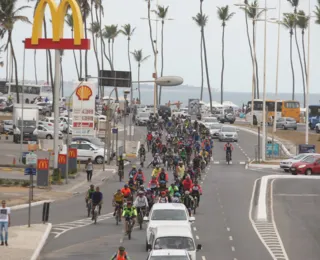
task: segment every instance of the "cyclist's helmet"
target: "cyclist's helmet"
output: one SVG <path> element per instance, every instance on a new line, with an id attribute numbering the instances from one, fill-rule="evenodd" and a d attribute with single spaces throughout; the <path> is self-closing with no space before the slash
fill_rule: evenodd
<path id="1" fill-rule="evenodd" d="M 173 195 L 176 197 L 181 197 L 180 193 L 178 192 L 177 192 Z"/>
<path id="2" fill-rule="evenodd" d="M 140 189 L 143 189 L 144 191 L 144 185 L 142 185 L 144 184 L 140 185 Z"/>
<path id="3" fill-rule="evenodd" d="M 231 143 L 227 142 L 228 145 Z"/>
<path id="4" fill-rule="evenodd" d="M 94 187 L 93 183 L 92 185 L 91 183 L 90 188 L 93 189 Z"/>
<path id="5" fill-rule="evenodd" d="M 133 165 L 132 168 L 135 169 L 136 169 L 136 165 Z"/>
<path id="6" fill-rule="evenodd" d="M 143 196 L 144 194 L 144 192 L 143 191 L 139 191 L 138 194 L 139 196 Z"/>
<path id="7" fill-rule="evenodd" d="M 118 189 L 117 191 L 118 193 L 121 192 L 121 189 Z"/>
<path id="8" fill-rule="evenodd" d="M 124 188 L 128 188 L 128 184 L 126 184 L 125 183 Z"/>
<path id="9" fill-rule="evenodd" d="M 120 246 L 119 249 L 119 251 L 125 251 L 125 248 L 122 246 Z"/>
<path id="10" fill-rule="evenodd" d="M 161 167 L 158 165 L 156 165 L 156 168 L 159 169 Z"/>
<path id="11" fill-rule="evenodd" d="M 140 172 L 143 170 L 140 168 L 137 170 Z"/>
<path id="12" fill-rule="evenodd" d="M 150 188 L 147 188 L 146 191 L 148 193 L 152 191 Z"/>
<path id="13" fill-rule="evenodd" d="M 165 168 L 161 168 L 161 172 L 165 172 Z"/>
<path id="14" fill-rule="evenodd" d="M 191 193 L 188 191 L 189 190 L 185 191 L 185 195 L 189 195 Z"/>
<path id="15" fill-rule="evenodd" d="M 131 206 L 132 204 L 132 202 L 131 201 L 127 201 L 127 206 Z"/>
<path id="16" fill-rule="evenodd" d="M 194 185 L 198 185 L 198 181 L 196 179 L 194 182 Z"/>
<path id="17" fill-rule="evenodd" d="M 166 194 L 165 190 L 164 192 L 163 190 L 161 193 L 162 196 L 165 196 Z"/>
<path id="18" fill-rule="evenodd" d="M 186 175 L 186 179 L 190 180 L 188 179 L 190 179 L 190 175 Z"/>

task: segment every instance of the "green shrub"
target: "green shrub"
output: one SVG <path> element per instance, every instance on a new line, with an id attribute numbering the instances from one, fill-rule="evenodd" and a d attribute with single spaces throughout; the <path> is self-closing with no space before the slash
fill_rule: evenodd
<path id="1" fill-rule="evenodd" d="M 14 183 L 14 186 L 19 186 L 20 182 L 21 181 L 16 181 L 18 180 L 14 181 L 13 185 Z"/>
<path id="2" fill-rule="evenodd" d="M 21 186 L 23 187 L 26 187 L 30 186 L 30 182 L 31 181 L 25 180 L 21 182 Z"/>

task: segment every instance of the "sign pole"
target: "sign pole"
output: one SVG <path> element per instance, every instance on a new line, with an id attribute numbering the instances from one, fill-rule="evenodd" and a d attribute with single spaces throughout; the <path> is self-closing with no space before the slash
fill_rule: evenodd
<path id="1" fill-rule="evenodd" d="M 32 193 L 31 189 L 32 185 L 31 186 L 32 178 L 32 172 L 29 177 L 30 177 L 30 181 L 29 192 L 29 200 L 28 215 L 28 227 L 32 226 L 31 225 L 31 195 L 32 197 L 31 191 Z"/>
<path id="2" fill-rule="evenodd" d="M 116 140 L 116 161 L 117 159 L 116 163 L 118 163 L 119 150 L 118 145 L 118 129 L 117 127 Z"/>

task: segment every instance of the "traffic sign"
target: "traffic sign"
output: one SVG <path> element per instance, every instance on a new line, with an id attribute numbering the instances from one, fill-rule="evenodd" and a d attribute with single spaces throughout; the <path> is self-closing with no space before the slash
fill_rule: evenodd
<path id="1" fill-rule="evenodd" d="M 26 164 L 29 165 L 37 165 L 37 155 L 34 153 L 29 153 L 27 154 L 26 155 Z"/>
<path id="2" fill-rule="evenodd" d="M 36 175 L 36 168 L 25 168 L 24 173 L 24 175 Z"/>
<path id="3" fill-rule="evenodd" d="M 113 134 L 117 134 L 118 132 L 118 128 L 112 128 L 112 132 Z"/>

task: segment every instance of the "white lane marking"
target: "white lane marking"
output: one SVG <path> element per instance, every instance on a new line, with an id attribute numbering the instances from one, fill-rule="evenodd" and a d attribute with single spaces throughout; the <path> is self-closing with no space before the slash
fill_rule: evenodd
<path id="1" fill-rule="evenodd" d="M 320 196 L 320 194 L 274 194 L 274 196 L 289 196 L 304 197 L 313 197 Z"/>
<path id="2" fill-rule="evenodd" d="M 233 252 L 235 251 L 235 247 L 232 246 L 231 249 Z"/>
<path id="3" fill-rule="evenodd" d="M 199 240 L 199 236 L 196 235 L 196 239 Z"/>
<path id="4" fill-rule="evenodd" d="M 232 241 L 233 239 L 233 237 L 231 236 L 229 236 L 229 240 Z"/>
<path id="5" fill-rule="evenodd" d="M 195 227 L 192 228 L 194 229 L 192 230 L 197 231 L 197 228 Z"/>
<path id="6" fill-rule="evenodd" d="M 256 186 L 259 179 L 256 179 L 254 183 L 251 199 L 249 211 L 249 219 L 257 235 L 263 244 L 274 260 L 289 260 L 286 252 L 277 229 L 274 219 L 273 204 L 273 195 L 272 197 L 273 189 L 273 182 L 271 183 L 270 194 L 270 210 L 271 220 L 270 222 L 266 221 L 256 221 L 252 219 L 253 212 L 253 208 Z M 261 185 L 260 188 L 261 190 Z"/>
<path id="7" fill-rule="evenodd" d="M 230 232 L 230 228 L 228 227 L 227 226 L 227 231 Z"/>
<path id="8" fill-rule="evenodd" d="M 202 260 L 206 260 L 206 257 L 204 256 L 202 256 Z"/>

